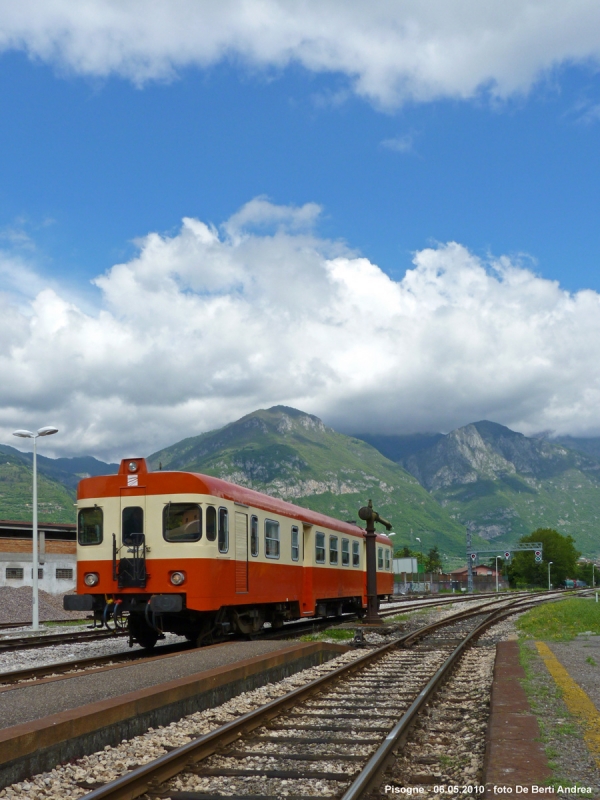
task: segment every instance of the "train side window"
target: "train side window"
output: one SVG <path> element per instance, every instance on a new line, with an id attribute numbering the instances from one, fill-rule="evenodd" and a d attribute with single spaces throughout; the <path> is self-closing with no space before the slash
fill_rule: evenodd
<path id="1" fill-rule="evenodd" d="M 228 512 L 226 508 L 220 507 L 219 510 L 218 544 L 218 549 L 220 553 L 228 553 L 229 545 Z"/>
<path id="2" fill-rule="evenodd" d="M 132 545 L 134 539 L 133 534 L 143 534 L 144 530 L 144 512 L 142 507 L 125 507 L 122 512 L 122 540 L 124 545 Z"/>
<path id="3" fill-rule="evenodd" d="M 390 552 L 388 548 L 386 548 L 385 551 L 385 568 L 386 570 L 390 570 Z"/>
<path id="4" fill-rule="evenodd" d="M 325 534 L 321 532 L 316 532 L 315 537 L 315 551 L 316 563 L 325 563 Z"/>
<path id="5" fill-rule="evenodd" d="M 258 521 L 258 517 L 252 514 L 251 519 L 251 555 L 254 557 L 258 556 L 259 552 L 259 540 Z"/>
<path id="6" fill-rule="evenodd" d="M 383 556 L 383 547 L 378 547 L 377 568 L 377 569 L 382 570 L 383 568 L 384 563 Z"/>
<path id="7" fill-rule="evenodd" d="M 181 503 L 167 503 L 163 510 L 163 538 L 169 542 L 192 542 L 199 541 L 202 536 L 202 509 L 197 504 Z"/>
<path id="8" fill-rule="evenodd" d="M 341 545 L 342 562 L 342 566 L 349 566 L 350 561 L 349 544 L 349 540 L 345 538 L 342 538 Z"/>
<path id="9" fill-rule="evenodd" d="M 356 540 L 352 542 L 352 567 L 360 567 L 360 542 Z"/>
<path id="10" fill-rule="evenodd" d="M 292 526 L 291 531 L 291 556 L 293 561 L 299 561 L 299 530 L 297 526 Z"/>
<path id="11" fill-rule="evenodd" d="M 103 540 L 103 510 L 98 507 L 82 508 L 78 515 L 78 543 L 83 546 L 101 544 Z"/>
<path id="12" fill-rule="evenodd" d="M 217 529 L 216 520 L 216 509 L 212 506 L 208 506 L 206 510 L 206 536 L 207 540 L 212 542 L 216 540 L 216 533 Z"/>
<path id="13" fill-rule="evenodd" d="M 265 555 L 269 558 L 280 558 L 280 527 L 279 522 L 273 520 L 265 519 Z"/>
<path id="14" fill-rule="evenodd" d="M 330 564 L 338 564 L 338 536 L 329 536 L 329 560 Z"/>

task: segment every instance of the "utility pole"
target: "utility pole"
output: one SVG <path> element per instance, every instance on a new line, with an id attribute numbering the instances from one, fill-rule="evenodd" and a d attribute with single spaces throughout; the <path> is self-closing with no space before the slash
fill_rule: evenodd
<path id="1" fill-rule="evenodd" d="M 472 545 L 472 536 L 471 531 L 467 529 L 466 543 L 467 547 L 467 556 L 468 584 L 467 589 L 468 593 L 474 593 L 473 577 L 473 573 L 471 553 Z"/>
<path id="2" fill-rule="evenodd" d="M 360 518 L 366 522 L 366 550 L 367 572 L 367 615 L 364 621 L 368 624 L 383 624 L 378 612 L 377 577 L 376 565 L 376 539 L 375 522 L 382 524 L 389 531 L 392 526 L 388 521 L 380 517 L 373 507 L 370 499 L 367 506 L 360 508 L 358 514 Z"/>

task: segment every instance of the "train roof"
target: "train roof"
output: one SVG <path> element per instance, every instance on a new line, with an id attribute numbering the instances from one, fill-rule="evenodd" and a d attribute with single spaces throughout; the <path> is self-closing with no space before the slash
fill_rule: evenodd
<path id="1" fill-rule="evenodd" d="M 98 476 L 83 479 L 78 483 L 77 500 L 93 499 L 107 497 L 182 494 L 206 494 L 232 501 L 241 505 L 250 506 L 280 515 L 288 516 L 305 524 L 324 527 L 354 536 L 364 536 L 364 529 L 353 523 L 345 522 L 294 504 L 224 480 L 219 478 L 198 473 L 162 470 L 149 472 L 144 458 L 122 459 L 118 475 Z M 392 543 L 387 535 L 378 532 L 377 539 L 388 544 Z"/>

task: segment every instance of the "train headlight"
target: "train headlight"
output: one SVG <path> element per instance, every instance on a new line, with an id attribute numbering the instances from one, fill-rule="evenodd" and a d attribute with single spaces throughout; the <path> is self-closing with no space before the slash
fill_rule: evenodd
<path id="1" fill-rule="evenodd" d="M 84 576 L 84 581 L 85 585 L 91 587 L 96 586 L 99 582 L 99 575 L 96 573 L 86 573 Z"/>
<path id="2" fill-rule="evenodd" d="M 181 572 L 177 571 L 171 574 L 170 579 L 171 583 L 176 586 L 179 586 L 183 584 L 185 580 L 185 574 Z"/>

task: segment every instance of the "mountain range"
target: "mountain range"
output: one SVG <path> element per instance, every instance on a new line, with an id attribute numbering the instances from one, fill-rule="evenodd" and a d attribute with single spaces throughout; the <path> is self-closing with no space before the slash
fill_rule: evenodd
<path id="1" fill-rule="evenodd" d="M 586 555 L 597 555 L 600 551 L 599 522 L 600 516 L 600 442 L 596 439 L 527 437 L 491 421 L 481 421 L 457 429 L 445 435 L 438 434 L 397 437 L 363 437 L 410 472 L 453 519 L 491 543 L 508 547 L 522 535 L 541 527 L 551 527 L 573 536 L 579 549 Z"/>
<path id="2" fill-rule="evenodd" d="M 370 499 L 381 515 L 393 523 L 396 545 L 427 549 L 437 543 L 442 553 L 455 554 L 464 549 L 465 531 L 412 475 L 363 440 L 341 434 L 323 424 L 319 418 L 289 407 L 277 406 L 270 409 L 256 411 L 220 429 L 181 441 L 150 456 L 149 461 L 152 468 L 198 471 L 216 476 L 346 520 L 358 520 L 356 511 Z"/>
<path id="3" fill-rule="evenodd" d="M 552 527 L 573 537 L 583 554 L 596 557 L 600 552 L 597 530 L 600 518 L 600 439 L 527 437 L 495 422 L 479 421 L 447 433 L 427 433 L 402 436 L 366 435 L 346 436 L 324 425 L 317 417 L 289 407 L 279 406 L 254 412 L 215 431 L 188 438 L 147 457 L 152 469 L 191 470 L 211 474 L 340 518 L 356 520 L 358 508 L 371 498 L 376 509 L 394 524 L 396 546 L 426 551 L 435 544 L 452 560 L 464 554 L 465 530 L 471 530 L 475 547 L 509 548 L 521 535 L 542 527 Z M 74 490 L 79 479 L 87 475 L 114 473 L 118 466 L 89 457 L 52 459 L 38 455 L 40 518 L 49 521 L 73 521 Z M 27 519 L 31 516 L 31 454 L 0 445 L 0 518 Z"/>

